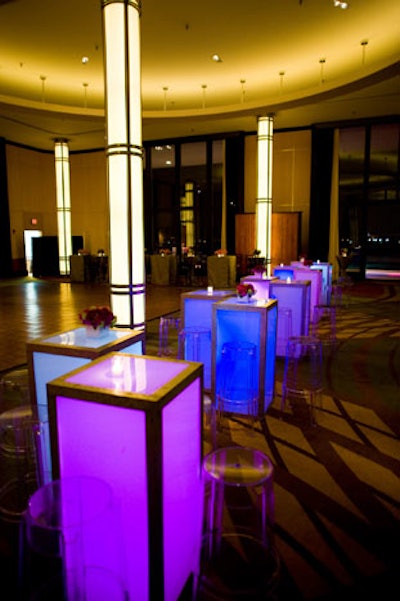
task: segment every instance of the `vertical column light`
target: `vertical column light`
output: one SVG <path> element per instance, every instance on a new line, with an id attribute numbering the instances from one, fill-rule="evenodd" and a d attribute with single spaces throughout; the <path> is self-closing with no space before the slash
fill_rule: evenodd
<path id="1" fill-rule="evenodd" d="M 256 248 L 261 251 L 261 256 L 265 257 L 266 269 L 267 276 L 271 276 L 271 244 L 272 222 L 272 166 L 273 144 L 273 115 L 258 118 L 257 147 L 257 188 L 256 211 Z"/>
<path id="2" fill-rule="evenodd" d="M 140 48 L 140 0 L 102 0 L 104 52 L 107 145 L 106 149 L 108 172 L 108 195 L 110 222 L 110 300 L 113 312 L 117 317 L 117 326 L 143 329 L 145 325 L 145 278 L 143 212 L 143 159 L 142 136 Z"/>
<path id="3" fill-rule="evenodd" d="M 57 214 L 58 236 L 59 262 L 59 267 L 60 275 L 68 275 L 70 271 L 69 258 L 72 253 L 71 218 L 70 185 L 69 152 L 68 141 L 64 139 L 55 139 L 55 163 L 56 185 L 56 200 Z"/>

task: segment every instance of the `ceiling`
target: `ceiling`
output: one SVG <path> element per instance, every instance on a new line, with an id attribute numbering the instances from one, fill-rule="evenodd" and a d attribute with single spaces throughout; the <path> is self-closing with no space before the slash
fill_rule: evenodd
<path id="1" fill-rule="evenodd" d="M 349 0 L 349 9 L 334 7 L 334 0 L 143 0 L 140 27 L 142 87 L 143 141 L 239 131 L 256 131 L 257 115 L 274 113 L 276 129 L 308 126 L 314 123 L 400 114 L 400 2 L 396 0 Z M 9 141 L 51 151 L 56 137 L 68 138 L 71 152 L 105 146 L 104 85 L 101 0 L 0 0 L 0 136 Z M 215 52 L 222 58 L 218 63 L 211 59 Z"/>

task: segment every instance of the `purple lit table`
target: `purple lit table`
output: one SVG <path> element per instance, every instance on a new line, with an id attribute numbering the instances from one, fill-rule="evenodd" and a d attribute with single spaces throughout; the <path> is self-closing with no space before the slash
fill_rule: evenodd
<path id="1" fill-rule="evenodd" d="M 220 383 L 221 373 L 220 368 L 222 349 L 225 342 L 248 342 L 256 345 L 256 373 L 258 404 L 258 413 L 260 417 L 265 414 L 274 397 L 275 385 L 275 363 L 277 316 L 277 300 L 270 300 L 254 299 L 250 302 L 241 302 L 235 297 L 213 304 L 212 351 L 212 390 L 214 399 Z"/>
<path id="2" fill-rule="evenodd" d="M 198 572 L 201 538 L 203 490 L 201 479 L 202 451 L 202 408 L 203 366 L 198 363 L 120 353 L 111 353 L 48 383 L 50 431 L 54 478 L 82 475 L 100 478 L 111 485 L 121 513 L 123 545 L 126 558 L 128 599 L 144 601 L 176 601 L 193 574 Z"/>
<path id="3" fill-rule="evenodd" d="M 310 303 L 311 285 L 310 281 L 293 281 L 289 282 L 282 280 L 278 280 L 270 283 L 270 293 L 278 302 L 278 307 L 291 309 L 292 319 L 292 336 L 308 335 L 310 323 Z M 277 340 L 276 351 L 276 356 L 286 356 L 287 337 L 280 333 Z"/>
<path id="4" fill-rule="evenodd" d="M 47 382 L 110 352 L 121 351 L 141 355 L 145 352 L 145 332 L 140 330 L 124 329 L 113 328 L 103 333 L 100 337 L 94 338 L 87 336 L 85 327 L 80 327 L 75 329 L 59 333 L 43 338 L 31 340 L 27 344 L 27 356 L 31 395 L 31 401 L 38 414 L 39 419 L 44 425 L 44 431 L 47 439 L 48 410 L 46 386 Z M 42 457 L 45 483 L 50 480 L 51 466 L 50 451 L 48 447 L 48 452 Z"/>
<path id="5" fill-rule="evenodd" d="M 269 299 L 270 296 L 269 291 L 271 282 L 279 279 L 275 276 L 268 276 L 264 277 L 256 275 L 248 275 L 244 276 L 240 279 L 240 283 L 245 284 L 245 283 L 252 284 L 255 290 L 254 298 L 259 299 Z"/>
<path id="6" fill-rule="evenodd" d="M 309 267 L 283 266 L 283 269 L 288 269 L 292 269 L 294 274 L 294 281 L 309 281 L 311 286 L 310 295 L 310 319 L 312 319 L 314 308 L 317 305 L 321 303 L 322 289 L 322 271 L 318 269 L 310 269 Z M 282 269 L 281 267 L 276 269 Z"/>
<path id="7" fill-rule="evenodd" d="M 181 294 L 181 313 L 182 323 L 184 328 L 208 328 L 211 333 L 212 327 L 212 307 L 215 303 L 236 295 L 235 291 L 223 290 L 215 290 L 212 286 L 210 289 L 202 290 L 198 290 Z M 204 365 L 204 390 L 208 392 L 211 390 L 211 335 L 210 342 L 201 346 L 201 356 L 199 359 Z"/>

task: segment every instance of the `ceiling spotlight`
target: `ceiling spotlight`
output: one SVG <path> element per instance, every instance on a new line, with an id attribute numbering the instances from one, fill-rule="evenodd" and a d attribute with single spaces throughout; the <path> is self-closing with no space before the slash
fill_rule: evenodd
<path id="1" fill-rule="evenodd" d="M 81 60 L 82 64 L 87 64 L 89 62 L 89 58 L 87 56 L 83 56 Z"/>
<path id="2" fill-rule="evenodd" d="M 334 6 L 342 9 L 346 9 L 349 7 L 349 3 L 347 1 L 341 0 L 333 0 L 334 4 Z"/>
<path id="3" fill-rule="evenodd" d="M 222 61 L 221 57 L 217 54 L 213 54 L 212 56 L 212 60 L 215 62 L 222 62 Z"/>

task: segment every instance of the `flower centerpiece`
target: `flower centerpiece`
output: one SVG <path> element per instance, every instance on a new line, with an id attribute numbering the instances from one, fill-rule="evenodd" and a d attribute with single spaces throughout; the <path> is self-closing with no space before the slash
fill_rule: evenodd
<path id="1" fill-rule="evenodd" d="M 222 248 L 217 250 L 213 253 L 219 257 L 222 257 L 227 255 L 228 254 L 226 249 L 222 249 Z"/>
<path id="2" fill-rule="evenodd" d="M 116 323 L 117 318 L 108 306 L 90 306 L 79 313 L 79 318 L 84 326 L 85 324 L 88 334 L 92 333 L 99 334 L 103 331 L 108 329 Z"/>
<path id="3" fill-rule="evenodd" d="M 238 299 L 247 299 L 248 303 L 250 301 L 251 297 L 255 294 L 255 290 L 253 285 L 249 283 L 241 283 L 236 286 L 237 295 Z"/>

